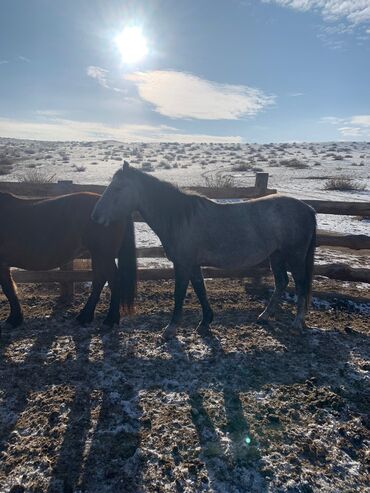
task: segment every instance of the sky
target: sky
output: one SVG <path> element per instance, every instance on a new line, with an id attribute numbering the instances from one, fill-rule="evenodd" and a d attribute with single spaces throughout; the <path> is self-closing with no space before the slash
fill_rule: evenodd
<path id="1" fill-rule="evenodd" d="M 58 0 L 0 0 L 0 136 L 46 140 L 88 140 L 113 139 L 123 141 L 226 142 L 359 141 L 370 141 L 370 0 Z M 141 38 L 135 40 L 121 34 L 133 31 L 141 33 Z M 140 54 L 140 42 L 146 44 Z"/>

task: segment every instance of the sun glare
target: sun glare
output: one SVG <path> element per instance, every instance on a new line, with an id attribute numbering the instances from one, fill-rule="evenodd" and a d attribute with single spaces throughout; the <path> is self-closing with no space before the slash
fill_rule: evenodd
<path id="1" fill-rule="evenodd" d="M 121 54 L 123 62 L 128 64 L 135 63 L 143 59 L 147 55 L 148 51 L 147 41 L 142 32 L 141 28 L 136 26 L 127 27 L 119 34 L 115 37 L 115 42 Z"/>

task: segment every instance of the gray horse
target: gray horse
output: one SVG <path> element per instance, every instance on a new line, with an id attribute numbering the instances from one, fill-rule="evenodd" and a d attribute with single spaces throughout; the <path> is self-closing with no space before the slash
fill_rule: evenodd
<path id="1" fill-rule="evenodd" d="M 293 323 L 294 329 L 302 329 L 311 294 L 316 233 L 316 220 L 314 210 L 302 201 L 284 196 L 271 196 L 234 204 L 220 204 L 203 197 L 183 192 L 174 186 L 136 169 L 126 163 L 116 172 L 110 184 L 94 208 L 92 219 L 101 224 L 108 225 L 134 211 L 139 211 L 143 218 L 159 237 L 167 256 L 174 264 L 175 277 L 174 310 L 171 320 L 164 330 L 164 338 L 175 336 L 177 327 L 181 320 L 183 303 L 187 288 L 190 281 L 202 307 L 202 320 L 197 328 L 201 332 L 206 331 L 213 319 L 213 313 L 208 300 L 201 267 L 234 268 L 253 266 L 269 258 L 275 281 L 275 290 L 265 310 L 260 314 L 259 319 L 266 319 L 274 314 L 281 296 L 288 283 L 287 269 L 291 272 L 295 282 L 297 297 L 297 314 Z"/>

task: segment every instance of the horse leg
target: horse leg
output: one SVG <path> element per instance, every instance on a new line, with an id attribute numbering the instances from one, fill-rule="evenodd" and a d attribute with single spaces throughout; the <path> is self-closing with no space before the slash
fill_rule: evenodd
<path id="1" fill-rule="evenodd" d="M 120 320 L 120 291 L 118 271 L 114 258 L 107 266 L 107 275 L 108 283 L 111 293 L 110 304 L 109 309 L 103 324 L 111 328 L 116 324 L 119 324 Z"/>
<path id="2" fill-rule="evenodd" d="M 202 273 L 200 266 L 196 266 L 193 270 L 191 277 L 191 283 L 201 305 L 202 309 L 202 320 L 199 324 L 197 328 L 198 333 L 203 334 L 207 333 L 209 328 L 209 324 L 213 321 L 213 311 L 210 306 Z"/>
<path id="3" fill-rule="evenodd" d="M 303 253 L 299 256 L 295 253 L 289 257 L 289 267 L 293 277 L 295 283 L 295 287 L 297 298 L 297 311 L 296 316 L 293 322 L 293 328 L 301 331 L 304 327 L 304 320 L 306 312 L 306 301 L 309 287 L 306 279 L 305 256 Z"/>
<path id="4" fill-rule="evenodd" d="M 281 299 L 281 295 L 286 288 L 289 282 L 289 279 L 287 273 L 286 264 L 281 252 L 276 251 L 269 257 L 271 269 L 273 273 L 275 282 L 275 288 L 272 296 L 268 304 L 263 312 L 259 315 L 258 320 L 267 320 L 270 316 L 274 316 L 277 308 Z"/>
<path id="5" fill-rule="evenodd" d="M 92 256 L 92 267 L 93 271 L 92 290 L 90 295 L 84 307 L 76 318 L 77 322 L 82 325 L 93 322 L 95 309 L 100 297 L 101 292 L 104 286 L 107 279 L 104 268 L 104 263 L 101 258 Z"/>
<path id="6" fill-rule="evenodd" d="M 9 267 L 5 266 L 0 266 L 0 284 L 3 290 L 4 294 L 8 300 L 10 305 L 10 314 L 5 323 L 14 328 L 20 326 L 23 322 L 23 315 L 21 307 L 18 299 L 16 290 L 16 286 L 12 278 Z"/>
<path id="7" fill-rule="evenodd" d="M 171 338 L 176 335 L 177 326 L 181 320 L 182 316 L 182 312 L 183 304 L 189 282 L 190 278 L 190 269 L 174 264 L 175 276 L 175 288 L 174 297 L 175 301 L 174 308 L 171 320 L 169 324 L 165 328 L 162 337 L 166 340 Z"/>

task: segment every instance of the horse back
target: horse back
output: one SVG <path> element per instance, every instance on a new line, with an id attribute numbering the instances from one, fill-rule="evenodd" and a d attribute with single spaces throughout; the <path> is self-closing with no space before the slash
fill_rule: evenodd
<path id="1" fill-rule="evenodd" d="M 122 239 L 122 226 L 116 224 L 109 228 L 95 224 L 91 219 L 91 213 L 100 196 L 94 193 L 82 192 L 52 198 L 40 199 L 23 199 L 13 196 L 8 197 L 0 196 L 0 260 L 9 265 L 29 269 L 46 269 L 61 265 L 79 254 L 84 250 L 103 252 L 116 252 Z"/>

